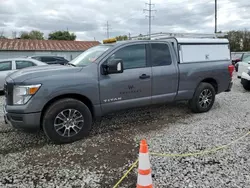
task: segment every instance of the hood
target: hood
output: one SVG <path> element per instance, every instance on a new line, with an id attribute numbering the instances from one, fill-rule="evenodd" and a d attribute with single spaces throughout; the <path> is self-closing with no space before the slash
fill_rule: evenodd
<path id="1" fill-rule="evenodd" d="M 8 77 L 9 77 L 15 81 L 13 82 L 22 82 L 28 79 L 36 78 L 41 77 L 47 77 L 51 75 L 64 74 L 65 76 L 69 73 L 72 73 L 80 71 L 82 68 L 83 67 L 78 67 L 59 65 L 45 65 L 43 66 L 37 66 L 21 69 L 8 75 Z"/>

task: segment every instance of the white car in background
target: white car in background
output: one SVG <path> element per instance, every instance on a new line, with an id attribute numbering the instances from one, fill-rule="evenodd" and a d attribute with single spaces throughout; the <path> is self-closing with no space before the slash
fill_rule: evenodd
<path id="1" fill-rule="evenodd" d="M 248 72 L 248 68 L 250 65 L 250 53 L 247 53 L 243 55 L 242 59 L 243 60 L 237 63 L 238 64 L 238 68 L 237 77 L 240 78 L 242 77 L 242 73 L 244 72 L 246 73 Z"/>
<path id="2" fill-rule="evenodd" d="M 0 91 L 3 91 L 4 89 L 4 85 L 6 76 L 14 72 L 27 67 L 36 66 L 40 66 L 47 65 L 47 64 L 40 61 L 34 59 L 22 58 L 13 58 L 9 59 L 0 59 Z"/>
<path id="3" fill-rule="evenodd" d="M 247 71 L 242 73 L 241 78 L 241 84 L 242 84 L 244 89 L 248 91 L 250 91 L 250 65 L 247 69 Z"/>

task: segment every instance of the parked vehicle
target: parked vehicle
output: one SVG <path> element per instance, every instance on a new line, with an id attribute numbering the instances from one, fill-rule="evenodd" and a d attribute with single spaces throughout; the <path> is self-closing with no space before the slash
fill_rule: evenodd
<path id="1" fill-rule="evenodd" d="M 232 65 L 233 64 L 234 65 L 238 62 L 242 60 L 242 55 L 243 57 L 244 52 L 231 52 Z"/>
<path id="2" fill-rule="evenodd" d="M 238 62 L 237 65 L 238 63 L 238 68 L 237 77 L 240 78 L 241 78 L 243 72 L 248 72 L 248 69 L 247 69 L 250 65 L 250 53 L 245 53 L 243 56 L 242 61 Z"/>
<path id="3" fill-rule="evenodd" d="M 56 143 L 68 143 L 81 139 L 88 134 L 92 126 L 93 119 L 112 112 L 155 104 L 163 104 L 183 100 L 187 101 L 191 110 L 195 113 L 201 113 L 209 111 L 213 105 L 217 94 L 230 91 L 232 86 L 232 75 L 234 70 L 230 56 L 229 43 L 227 39 L 201 39 L 170 38 L 162 40 L 134 41 L 125 41 L 117 43 L 108 43 L 95 46 L 84 52 L 70 62 L 70 66 L 50 66 L 45 68 L 41 67 L 36 69 L 30 68 L 13 74 L 7 77 L 5 87 L 6 92 L 4 110 L 5 121 L 17 129 L 38 129 L 42 128 L 49 139 Z"/>
<path id="4" fill-rule="evenodd" d="M 235 67 L 235 71 L 238 72 L 238 62 L 242 61 L 242 59 L 244 52 L 231 52 L 231 57 L 232 63 Z"/>
<path id="5" fill-rule="evenodd" d="M 69 61 L 63 57 L 59 56 L 30 56 L 32 57 L 28 57 L 30 58 L 38 60 L 51 65 L 51 64 L 55 64 L 66 65 Z"/>
<path id="6" fill-rule="evenodd" d="M 21 58 L 12 58 L 10 59 L 0 59 L 0 91 L 3 91 L 4 89 L 4 85 L 6 76 L 20 69 L 22 69 L 28 67 L 35 66 L 48 65 L 44 63 L 33 59 Z"/>
<path id="7" fill-rule="evenodd" d="M 243 72 L 241 78 L 241 84 L 242 84 L 244 89 L 248 91 L 250 91 L 250 64 L 248 68 L 247 67 L 247 72 Z"/>

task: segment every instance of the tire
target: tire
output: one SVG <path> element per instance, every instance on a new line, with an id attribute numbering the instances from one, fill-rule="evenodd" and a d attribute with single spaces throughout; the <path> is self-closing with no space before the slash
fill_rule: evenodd
<path id="1" fill-rule="evenodd" d="M 236 64 L 235 67 L 235 71 L 238 72 L 238 64 Z"/>
<path id="2" fill-rule="evenodd" d="M 200 83 L 195 92 L 193 97 L 189 102 L 189 108 L 190 108 L 192 112 L 197 113 L 201 113 L 208 112 L 212 107 L 214 103 L 215 99 L 215 89 L 211 84 L 202 82 L 203 83 Z M 201 98 L 202 93 L 203 94 L 207 94 L 206 93 L 207 90 L 208 92 L 209 97 L 207 98 L 206 105 L 204 103 L 200 104 L 200 100 L 203 101 Z M 210 102 L 210 103 L 207 102 L 211 101 Z M 205 101 L 205 98 L 204 99 Z"/>
<path id="3" fill-rule="evenodd" d="M 242 84 L 243 88 L 247 91 L 250 91 L 250 82 L 243 82 Z"/>
<path id="4" fill-rule="evenodd" d="M 49 140 L 56 144 L 62 144 L 71 143 L 81 139 L 88 135 L 91 129 L 92 125 L 92 115 L 89 109 L 85 104 L 78 100 L 69 98 L 65 98 L 67 99 L 62 99 L 57 101 L 50 106 L 45 113 L 43 120 L 43 124 L 42 124 L 45 134 Z M 67 122 L 65 117 L 70 117 L 68 118 L 73 120 Z M 55 127 L 54 123 L 58 124 Z M 71 113 L 71 115 L 68 114 Z"/>

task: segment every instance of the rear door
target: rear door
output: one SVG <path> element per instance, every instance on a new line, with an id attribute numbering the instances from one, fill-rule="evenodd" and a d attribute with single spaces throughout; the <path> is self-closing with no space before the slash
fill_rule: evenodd
<path id="1" fill-rule="evenodd" d="M 112 59 L 122 59 L 124 64 L 124 73 L 105 75 L 100 74 L 100 82 L 99 80 L 100 88 L 100 97 L 102 109 L 103 113 L 110 113 L 108 112 L 119 110 L 143 106 L 151 104 L 151 81 L 152 75 L 147 56 L 148 43 L 144 43 L 140 42 L 139 44 L 128 44 L 117 49 L 111 54 L 108 57 L 103 63 Z"/>
<path id="2" fill-rule="evenodd" d="M 178 71 L 177 62 L 175 58 L 173 49 L 171 48 L 170 43 L 162 42 L 152 42 L 150 45 L 150 57 L 152 69 L 152 103 L 154 104 L 161 103 L 170 102 L 174 100 L 177 93 L 178 85 Z"/>

